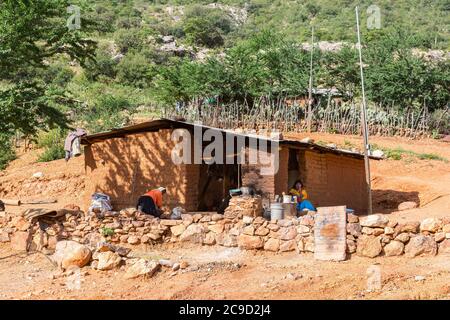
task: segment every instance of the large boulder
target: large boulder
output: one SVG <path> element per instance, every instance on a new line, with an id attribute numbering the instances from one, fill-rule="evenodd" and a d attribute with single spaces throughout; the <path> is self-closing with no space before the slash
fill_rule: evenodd
<path id="1" fill-rule="evenodd" d="M 208 229 L 211 231 L 216 234 L 219 234 L 223 232 L 224 230 L 224 224 L 212 224 L 214 225 L 210 225 L 209 224 Z"/>
<path id="2" fill-rule="evenodd" d="M 240 248 L 248 250 L 257 249 L 263 248 L 264 244 L 264 243 L 261 237 L 257 236 L 253 236 L 242 234 L 238 237 L 238 245 Z"/>
<path id="3" fill-rule="evenodd" d="M 359 221 L 359 220 L 358 216 L 357 216 L 353 214 L 347 214 L 347 222 L 350 223 L 358 223 Z"/>
<path id="4" fill-rule="evenodd" d="M 265 236 L 269 234 L 270 230 L 262 226 L 261 226 L 257 228 L 255 232 L 255 235 L 261 236 Z"/>
<path id="5" fill-rule="evenodd" d="M 434 237 L 435 241 L 438 243 L 444 240 L 445 240 L 446 236 L 447 235 L 443 232 L 439 232 L 435 234 Z"/>
<path id="6" fill-rule="evenodd" d="M 437 245 L 433 237 L 429 236 L 421 235 L 413 236 L 408 243 L 405 248 L 405 254 L 409 257 L 413 257 L 421 255 L 436 255 L 437 251 Z"/>
<path id="7" fill-rule="evenodd" d="M 315 251 L 315 247 L 314 236 L 310 236 L 305 238 L 304 239 L 304 243 L 303 250 L 307 252 L 313 252 Z"/>
<path id="8" fill-rule="evenodd" d="M 441 228 L 442 224 L 441 220 L 434 218 L 428 218 L 424 220 L 423 220 L 420 225 L 420 231 L 426 231 L 434 233 L 438 231 Z"/>
<path id="9" fill-rule="evenodd" d="M 215 234 L 212 232 L 210 232 L 206 234 L 203 240 L 203 244 L 209 245 L 213 245 L 216 244 Z"/>
<path id="10" fill-rule="evenodd" d="M 55 252 L 53 256 L 53 260 L 63 269 L 73 266 L 82 267 L 89 263 L 91 256 L 91 250 L 86 246 L 81 244 L 74 241 L 59 241 L 56 245 Z"/>
<path id="11" fill-rule="evenodd" d="M 374 214 L 364 217 L 360 218 L 360 225 L 364 227 L 375 227 L 384 228 L 389 222 L 388 218 L 381 214 Z"/>
<path id="12" fill-rule="evenodd" d="M 100 252 L 98 255 L 98 260 L 97 269 L 100 270 L 111 270 L 118 267 L 123 259 L 118 254 L 110 251 L 105 251 L 107 252 Z"/>
<path id="13" fill-rule="evenodd" d="M 377 256 L 381 253 L 382 249 L 382 247 L 380 237 L 370 236 L 366 235 L 362 235 L 362 236 L 358 238 L 357 244 L 357 248 L 356 253 L 360 256 L 373 258 Z"/>
<path id="14" fill-rule="evenodd" d="M 393 240 L 384 247 L 384 252 L 386 256 L 398 256 L 403 254 L 404 250 L 404 245 L 403 243 L 399 241 Z"/>
<path id="15" fill-rule="evenodd" d="M 135 235 L 132 235 L 127 238 L 127 243 L 130 244 L 135 245 L 140 244 L 141 240 L 140 242 L 140 237 Z"/>
<path id="16" fill-rule="evenodd" d="M 125 278 L 129 279 L 136 278 L 142 276 L 151 277 L 159 270 L 161 266 L 158 262 L 154 261 L 148 261 L 144 259 L 140 259 L 137 261 L 132 265 L 128 268 L 125 274 Z"/>

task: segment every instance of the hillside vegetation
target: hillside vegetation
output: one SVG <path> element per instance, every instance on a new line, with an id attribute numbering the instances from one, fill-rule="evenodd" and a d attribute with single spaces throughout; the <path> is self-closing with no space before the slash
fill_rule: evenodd
<path id="1" fill-rule="evenodd" d="M 448 108 L 450 81 L 448 53 L 449 45 L 449 4 L 446 0 L 432 1 L 407 0 L 377 2 L 381 15 L 381 29 L 366 29 L 367 9 L 373 1 L 329 0 L 304 1 L 270 0 L 186 1 L 110 0 L 82 1 L 52 0 L 7 0 L 0 3 L 0 87 L 0 146 L 5 152 L 0 155 L 0 168 L 14 157 L 11 141 L 12 136 L 38 137 L 45 140 L 47 130 L 55 143 L 60 141 L 70 127 L 83 126 L 92 133 L 128 124 L 135 115 L 147 117 L 167 114 L 205 104 L 216 106 L 244 105 L 251 109 L 262 100 L 282 102 L 285 98 L 305 95 L 308 89 L 310 54 L 305 43 L 310 41 L 312 25 L 315 31 L 315 42 L 323 42 L 326 50 L 314 50 L 314 87 L 337 88 L 344 96 L 344 102 L 352 103 L 361 99 L 358 58 L 354 45 L 356 41 L 354 7 L 360 6 L 367 93 L 370 106 L 377 108 L 375 114 L 393 112 L 426 116 L 426 129 L 438 133 L 447 133 L 450 129 Z M 71 14 L 66 12 L 69 5 L 80 6 L 80 29 L 71 30 L 65 25 Z M 50 150 L 48 160 L 61 156 L 60 150 Z"/>

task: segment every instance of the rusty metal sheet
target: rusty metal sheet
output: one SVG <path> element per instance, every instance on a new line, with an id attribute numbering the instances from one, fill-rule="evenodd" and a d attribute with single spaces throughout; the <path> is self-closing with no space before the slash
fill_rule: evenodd
<path id="1" fill-rule="evenodd" d="M 337 206 L 333 207 L 319 207 L 315 218 L 314 235 L 315 239 L 314 258 L 317 260 L 325 260 L 340 261 L 345 260 L 346 256 L 346 206 Z"/>

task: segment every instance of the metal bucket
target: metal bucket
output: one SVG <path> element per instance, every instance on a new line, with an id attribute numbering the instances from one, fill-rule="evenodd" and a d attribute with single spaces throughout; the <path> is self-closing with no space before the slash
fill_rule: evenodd
<path id="1" fill-rule="evenodd" d="M 283 203 L 272 203 L 271 206 L 270 210 L 271 214 L 271 220 L 279 220 L 284 219 L 284 208 L 282 204 Z"/>

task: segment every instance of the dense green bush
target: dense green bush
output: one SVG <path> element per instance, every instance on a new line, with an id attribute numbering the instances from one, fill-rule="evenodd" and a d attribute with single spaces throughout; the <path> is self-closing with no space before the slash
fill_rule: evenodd
<path id="1" fill-rule="evenodd" d="M 153 66 L 149 60 L 143 55 L 139 53 L 128 53 L 120 62 L 117 66 L 117 79 L 120 83 L 136 87 L 143 88 L 148 86 L 151 82 L 152 78 L 154 74 L 154 70 Z"/>
<path id="2" fill-rule="evenodd" d="M 57 127 L 59 128 L 55 128 L 48 131 L 42 131 L 38 132 L 36 139 L 37 145 L 40 148 L 48 148 L 61 143 L 62 141 L 63 143 L 68 130 Z"/>
<path id="3" fill-rule="evenodd" d="M 113 79 L 116 75 L 116 70 L 115 68 L 118 63 L 113 57 L 111 53 L 110 44 L 103 44 L 99 46 L 95 53 L 95 61 L 89 61 L 86 65 L 85 70 L 85 74 L 88 79 L 92 81 L 96 80 L 100 77 L 104 77 Z"/>
<path id="4" fill-rule="evenodd" d="M 96 22 L 98 31 L 104 33 L 109 32 L 113 32 L 115 31 L 115 27 L 116 17 L 114 10 L 106 4 L 97 4 L 95 7 L 95 13 L 93 16 L 93 20 Z"/>
<path id="5" fill-rule="evenodd" d="M 206 8 L 198 5 L 193 7 L 188 11 L 186 12 L 183 23 L 183 30 L 189 43 L 202 46 L 213 47 L 223 46 L 225 39 L 225 35 L 229 33 L 233 30 L 233 23 L 221 10 Z"/>
<path id="6" fill-rule="evenodd" d="M 47 162 L 65 158 L 65 153 L 64 146 L 61 144 L 56 144 L 44 149 L 44 151 L 38 158 L 38 162 Z"/>
<path id="7" fill-rule="evenodd" d="M 0 170 L 2 170 L 6 168 L 7 164 L 11 161 L 15 159 L 16 155 L 12 145 L 10 136 L 7 135 L 3 133 L 0 133 Z"/>
<path id="8" fill-rule="evenodd" d="M 42 77 L 45 83 L 50 84 L 54 84 L 60 87 L 64 87 L 70 82 L 74 75 L 74 73 L 68 66 L 61 63 L 56 63 L 51 65 L 43 71 Z"/>
<path id="9" fill-rule="evenodd" d="M 142 15 L 141 11 L 131 5 L 128 5 L 123 7 L 121 11 L 119 13 L 117 19 L 117 27 L 120 28 L 127 28 L 125 29 L 135 28 L 140 26 L 142 21 Z"/>
<path id="10" fill-rule="evenodd" d="M 108 130 L 126 125 L 130 119 L 130 115 L 135 112 L 136 106 L 132 104 L 129 100 L 123 97 L 116 96 L 109 94 L 105 94 L 98 97 L 95 102 L 95 105 L 82 113 L 82 118 L 89 133 L 94 133 Z"/>
<path id="11" fill-rule="evenodd" d="M 37 146 L 44 149 L 43 153 L 39 156 L 38 161 L 41 162 L 46 162 L 64 158 L 65 154 L 64 147 L 64 141 L 68 130 L 57 127 L 48 131 L 39 131 L 36 138 Z"/>
<path id="12" fill-rule="evenodd" d="M 114 40 L 116 44 L 119 48 L 122 53 L 125 53 L 132 49 L 137 51 L 141 50 L 144 46 L 146 42 L 146 31 L 142 29 L 135 28 L 131 29 L 121 29 L 116 32 L 114 36 Z"/>

